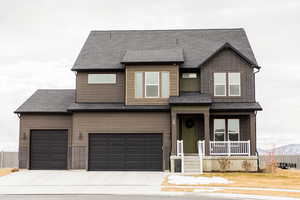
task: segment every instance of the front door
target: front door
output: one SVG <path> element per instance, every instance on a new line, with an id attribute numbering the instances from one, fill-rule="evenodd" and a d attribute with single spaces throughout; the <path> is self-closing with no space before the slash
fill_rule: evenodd
<path id="1" fill-rule="evenodd" d="M 197 153 L 197 142 L 199 138 L 199 120 L 196 118 L 192 116 L 183 116 L 182 121 L 182 136 L 184 149 L 184 153 Z"/>

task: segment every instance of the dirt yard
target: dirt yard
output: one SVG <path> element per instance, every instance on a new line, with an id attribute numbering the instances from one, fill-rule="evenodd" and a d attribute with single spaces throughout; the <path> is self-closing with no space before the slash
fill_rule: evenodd
<path id="1" fill-rule="evenodd" d="M 0 177 L 3 176 L 4 176 L 13 172 L 19 171 L 17 170 L 19 169 L 11 168 L 0 168 Z"/>
<path id="2" fill-rule="evenodd" d="M 202 176 L 209 177 L 221 177 L 233 181 L 233 183 L 227 184 L 213 184 L 205 185 L 201 184 L 197 185 L 183 185 L 186 186 L 191 186 L 191 188 L 185 188 L 184 191 L 192 191 L 194 190 L 192 186 L 199 186 L 234 187 L 269 188 L 287 189 L 300 190 L 300 170 L 286 170 L 278 169 L 273 173 L 245 173 L 241 172 L 241 173 L 237 172 L 229 173 L 206 173 L 202 175 L 189 175 L 196 177 Z M 246 194 L 268 195 L 273 196 L 296 197 L 300 198 L 300 193 L 283 192 L 263 191 L 237 190 L 227 189 L 222 191 L 216 191 L 219 192 L 229 193 Z M 168 183 L 168 179 L 166 177 L 162 184 L 164 186 L 170 186 L 167 188 L 163 188 L 162 191 L 180 191 L 181 188 L 171 188 L 176 185 Z"/>

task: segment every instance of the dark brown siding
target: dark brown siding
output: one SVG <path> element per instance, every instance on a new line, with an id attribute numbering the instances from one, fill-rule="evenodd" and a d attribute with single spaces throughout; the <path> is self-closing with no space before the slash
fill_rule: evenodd
<path id="1" fill-rule="evenodd" d="M 168 103 L 168 98 L 135 98 L 135 88 L 134 90 L 135 82 L 135 72 L 138 71 L 144 72 L 153 71 L 159 72 L 168 71 L 170 74 L 170 84 L 169 95 L 172 96 L 178 96 L 179 94 L 179 69 L 178 65 L 165 65 L 159 66 L 157 65 L 153 66 L 148 65 L 146 66 L 128 66 L 126 69 L 126 104 L 129 105 L 167 105 Z"/>
<path id="2" fill-rule="evenodd" d="M 70 115 L 52 115 L 46 114 L 48 115 L 26 114 L 22 114 L 20 119 L 20 123 L 19 156 L 19 167 L 22 168 L 28 168 L 29 166 L 29 156 L 30 130 L 45 130 L 50 129 L 54 130 L 59 130 L 63 129 L 68 130 L 68 134 L 70 138 L 71 137 L 72 125 L 72 116 Z"/>
<path id="3" fill-rule="evenodd" d="M 163 147 L 164 169 L 168 169 L 169 167 L 170 139 L 170 113 L 165 112 L 159 113 L 128 113 L 124 112 L 114 113 L 108 112 L 110 113 L 74 113 L 73 118 L 74 127 L 73 128 L 73 146 L 77 146 L 78 148 L 82 148 L 87 147 L 88 143 L 88 134 L 91 133 L 135 133 L 159 133 L 163 134 Z M 72 168 L 87 168 L 86 164 L 87 162 L 87 153 L 73 152 L 73 157 Z"/>
<path id="4" fill-rule="evenodd" d="M 216 72 L 241 72 L 241 97 L 214 97 L 214 102 L 255 102 L 255 88 L 254 79 L 253 68 L 248 65 L 245 61 L 231 50 L 223 50 L 216 55 L 201 67 L 201 92 L 211 94 L 211 96 L 214 96 L 214 92 L 213 73 Z"/>
<path id="5" fill-rule="evenodd" d="M 124 102 L 124 72 L 105 72 L 108 73 L 116 73 L 116 79 L 117 83 L 115 84 L 88 84 L 88 74 L 90 73 L 84 72 L 78 72 L 76 78 L 76 101 L 79 102 Z"/>

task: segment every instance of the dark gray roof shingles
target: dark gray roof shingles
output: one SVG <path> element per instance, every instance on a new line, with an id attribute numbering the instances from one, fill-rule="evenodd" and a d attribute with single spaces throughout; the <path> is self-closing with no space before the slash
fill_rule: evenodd
<path id="1" fill-rule="evenodd" d="M 207 94 L 205 94 L 197 92 L 185 92 L 187 93 L 183 93 L 179 96 L 171 96 L 169 99 L 169 103 L 172 104 L 211 104 L 212 102 L 212 101 L 211 97 Z"/>
<path id="2" fill-rule="evenodd" d="M 226 110 L 233 110 L 231 111 L 238 110 L 262 110 L 262 108 L 258 102 L 220 102 L 216 103 L 216 102 L 212 104 L 210 108 L 212 110 L 221 110 L 219 111 Z"/>
<path id="3" fill-rule="evenodd" d="M 179 48 L 175 48 L 177 49 L 170 49 L 150 50 L 134 50 L 136 51 L 131 50 L 127 50 L 121 62 L 122 63 L 145 63 L 168 62 L 181 63 L 184 61 L 183 54 L 183 49 Z"/>
<path id="4" fill-rule="evenodd" d="M 55 90 L 50 89 L 52 90 L 38 90 L 28 99 L 14 112 L 17 113 L 67 113 L 67 109 L 75 100 L 75 90 L 71 89 Z"/>
<path id="5" fill-rule="evenodd" d="M 122 59 L 127 51 L 154 50 L 183 48 L 184 58 L 184 63 L 180 66 L 183 68 L 197 68 L 204 61 L 224 44 L 228 43 L 250 60 L 256 64 L 256 60 L 244 30 L 240 28 L 237 29 L 208 29 L 174 30 L 136 30 L 102 31 L 92 31 L 89 35 L 82 49 L 73 66 L 72 70 L 86 70 L 109 69 L 122 69 L 123 67 L 121 63 Z"/>
<path id="6" fill-rule="evenodd" d="M 169 106 L 167 105 L 126 105 L 123 103 L 74 103 L 70 105 L 68 109 L 70 111 L 104 111 L 141 111 L 139 110 L 148 111 L 162 111 L 169 110 Z"/>

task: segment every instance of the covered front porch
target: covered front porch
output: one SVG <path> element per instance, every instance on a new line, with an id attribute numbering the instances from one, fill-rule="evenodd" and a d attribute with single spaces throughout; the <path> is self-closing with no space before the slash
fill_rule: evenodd
<path id="1" fill-rule="evenodd" d="M 231 166 L 229 171 L 243 171 L 243 165 L 250 163 L 252 171 L 257 170 L 256 142 L 255 117 L 255 112 L 247 111 L 235 111 L 217 112 L 213 111 L 209 105 L 205 105 L 197 106 L 193 105 L 185 106 L 171 106 L 172 139 L 171 170 L 173 170 L 175 163 L 172 164 L 172 160 L 176 159 L 180 159 L 183 167 L 185 164 L 186 172 L 189 167 L 197 171 L 200 159 L 203 159 L 204 171 L 218 171 L 221 160 L 228 160 Z"/>
<path id="2" fill-rule="evenodd" d="M 208 106 L 172 106 L 172 155 L 184 154 L 187 155 L 195 155 L 200 153 L 206 156 L 247 156 L 256 155 L 255 132 L 255 112 L 211 112 Z"/>

